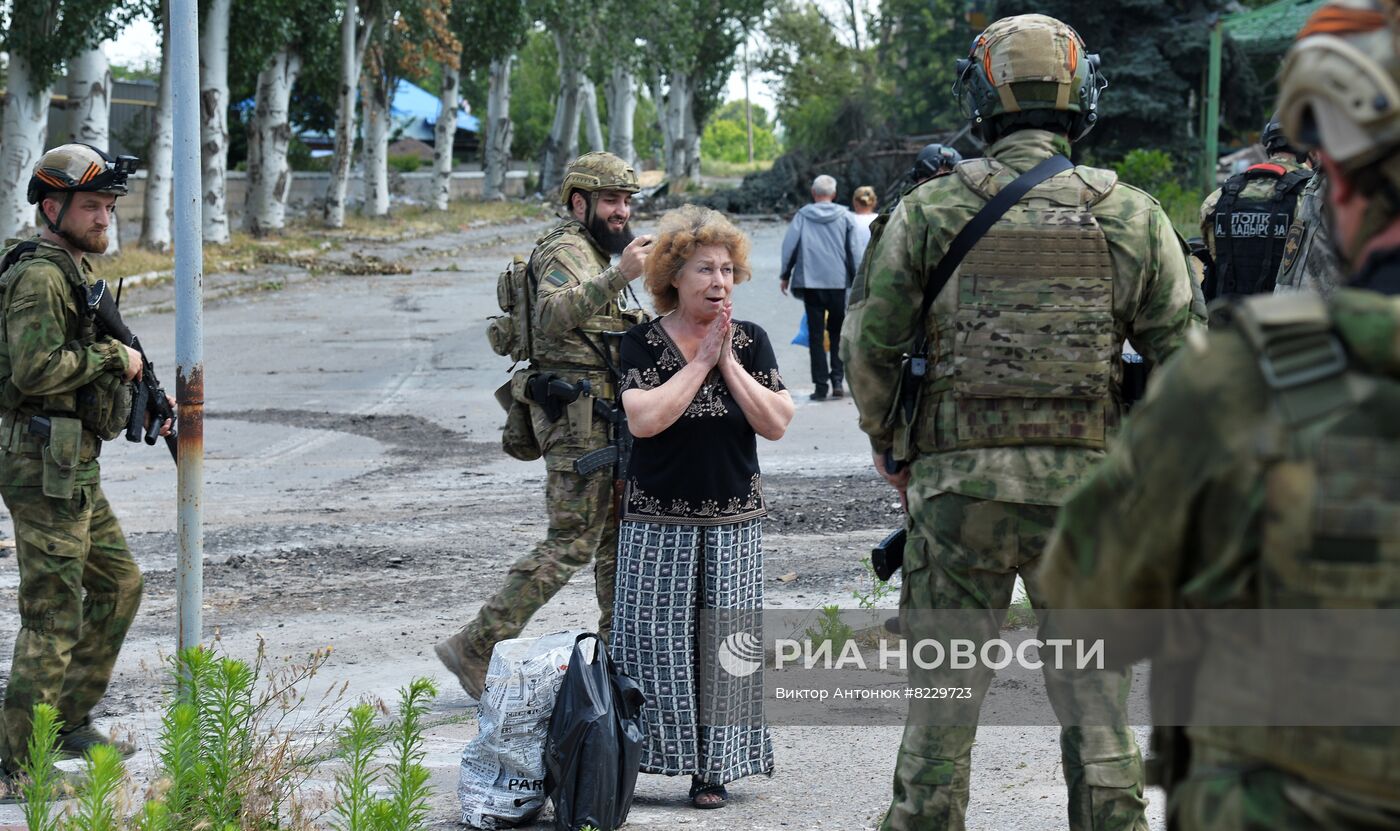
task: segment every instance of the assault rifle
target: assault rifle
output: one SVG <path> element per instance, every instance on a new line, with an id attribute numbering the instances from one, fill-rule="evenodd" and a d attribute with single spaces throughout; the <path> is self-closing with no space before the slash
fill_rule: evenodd
<path id="1" fill-rule="evenodd" d="M 594 414 L 608 423 L 609 446 L 585 454 L 574 462 L 574 470 L 581 475 L 587 475 L 608 465 L 612 465 L 614 469 L 614 495 L 617 517 L 620 522 L 624 507 L 622 503 L 633 443 L 633 438 L 628 427 L 626 414 L 621 402 L 621 375 L 603 350 L 599 353 L 606 359 L 615 378 L 614 389 L 615 401 L 607 402 L 595 398 L 593 402 Z M 620 339 L 624 333 L 606 332 L 603 336 Z"/>
<path id="2" fill-rule="evenodd" d="M 99 334 L 108 336 L 135 350 L 142 356 L 142 375 L 134 388 L 132 406 L 125 435 L 128 441 L 137 442 L 143 438 L 148 445 L 154 445 L 164 421 L 174 418 L 175 414 L 169 403 L 166 393 L 156 376 L 153 364 L 147 356 L 136 335 L 125 325 L 105 280 L 98 280 L 90 288 L 86 299 L 87 309 L 95 318 Z M 173 429 L 171 434 L 164 437 L 172 459 L 178 461 L 178 436 Z"/>

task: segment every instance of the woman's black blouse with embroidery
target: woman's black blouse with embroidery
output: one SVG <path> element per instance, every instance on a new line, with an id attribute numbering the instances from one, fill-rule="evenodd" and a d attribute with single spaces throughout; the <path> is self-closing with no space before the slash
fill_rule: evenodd
<path id="1" fill-rule="evenodd" d="M 712 525 L 742 521 L 766 515 L 756 448 L 756 435 L 717 369 L 712 370 L 685 412 L 676 422 L 656 436 L 635 439 L 629 467 L 624 519 L 647 522 Z M 656 388 L 669 380 L 687 364 L 680 350 L 657 319 L 629 329 L 621 343 L 622 390 Z M 785 389 L 770 340 L 762 328 L 752 322 L 734 321 L 731 329 L 733 350 L 743 368 L 766 388 L 776 391 Z"/>

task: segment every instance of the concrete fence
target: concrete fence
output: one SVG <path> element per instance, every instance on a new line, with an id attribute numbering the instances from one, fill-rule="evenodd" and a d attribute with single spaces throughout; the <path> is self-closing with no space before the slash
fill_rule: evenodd
<path id="1" fill-rule="evenodd" d="M 299 172 L 294 173 L 291 194 L 288 201 L 288 219 L 319 213 L 331 174 L 323 172 Z M 428 170 L 403 173 L 390 170 L 389 179 L 393 205 L 431 205 L 436 186 L 435 174 Z M 118 202 L 121 237 L 124 241 L 138 237 L 144 211 L 145 171 L 139 171 L 128 180 L 130 192 Z M 246 172 L 228 171 L 226 200 L 231 228 L 241 229 L 248 183 Z M 484 173 L 480 171 L 459 171 L 452 174 L 451 199 L 481 200 L 484 188 Z M 507 171 L 504 189 L 506 196 L 516 198 L 524 196 L 527 172 L 523 170 Z M 364 188 L 362 176 L 352 172 L 349 183 L 347 199 L 352 211 L 362 207 Z"/>

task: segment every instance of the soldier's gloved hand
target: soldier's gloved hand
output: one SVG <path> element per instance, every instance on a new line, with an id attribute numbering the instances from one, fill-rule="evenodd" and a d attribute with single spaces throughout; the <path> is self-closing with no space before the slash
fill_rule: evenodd
<path id="1" fill-rule="evenodd" d="M 143 360 L 140 352 L 129 346 L 122 344 L 122 347 L 126 350 L 128 359 L 128 364 L 123 376 L 126 381 L 140 380 L 143 368 Z"/>
<path id="2" fill-rule="evenodd" d="M 619 260 L 618 267 L 622 274 L 630 281 L 642 275 L 646 259 L 651 250 L 654 239 L 651 235 L 643 235 L 635 238 L 624 250 Z"/>

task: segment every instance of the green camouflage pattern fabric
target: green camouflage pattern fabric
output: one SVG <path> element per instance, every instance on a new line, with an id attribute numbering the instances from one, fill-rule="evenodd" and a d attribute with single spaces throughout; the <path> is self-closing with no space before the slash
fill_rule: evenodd
<path id="1" fill-rule="evenodd" d="M 547 464 L 546 500 L 549 522 L 547 537 L 511 567 L 505 585 L 492 596 L 463 631 L 467 643 L 477 654 L 488 658 L 496 642 L 518 636 L 534 613 L 563 587 L 573 573 L 593 560 L 600 613 L 600 632 L 606 639 L 611 623 L 617 541 L 617 523 L 611 466 L 582 477 L 573 470 L 574 461 L 589 452 L 608 445 L 606 423 L 600 418 L 580 418 L 580 407 L 573 407 L 557 421 L 550 422 L 541 406 L 529 405 L 533 429 Z M 538 285 L 534 334 L 537 371 L 560 375 L 571 383 L 588 378 L 599 396 L 611 398 L 613 381 L 605 363 L 573 330 L 580 328 L 604 349 L 603 331 L 623 331 L 645 318 L 638 310 L 623 309 L 619 294 L 629 283 L 578 221 L 569 220 L 542 236 L 531 258 Z"/>
<path id="2" fill-rule="evenodd" d="M 1239 322 L 1193 339 L 1161 372 L 1105 462 L 1066 502 L 1046 557 L 1044 581 L 1052 607 L 1099 609 L 1219 608 L 1400 608 L 1400 592 L 1392 591 L 1399 547 L 1384 519 L 1397 513 L 1393 471 L 1400 456 L 1400 430 L 1393 415 L 1400 406 L 1400 299 L 1340 288 L 1326 306 L 1309 294 L 1249 298 L 1246 319 L 1306 324 L 1309 302 L 1344 345 L 1351 369 L 1332 385 L 1309 385 L 1298 395 L 1269 389 L 1256 351 Z M 1198 725 L 1188 728 L 1193 765 L 1171 808 L 1202 824 L 1182 827 L 1240 827 L 1209 822 L 1207 800 L 1220 800 L 1224 811 L 1257 811 L 1261 824 L 1279 811 L 1280 827 L 1293 827 L 1315 809 L 1314 828 L 1400 828 L 1400 728 L 1275 727 L 1265 730 Z M 1231 696 L 1267 708 L 1274 695 L 1305 696 L 1330 679 L 1306 677 L 1313 663 L 1302 660 L 1296 678 L 1267 677 L 1231 690 Z M 1206 633 L 1200 672 L 1249 656 L 1224 633 Z M 1215 781 L 1220 767 L 1288 773 L 1261 780 Z M 1200 694 L 1188 707 L 1207 723 L 1221 703 Z M 1352 685 L 1347 697 L 1394 694 Z M 1331 794 L 1304 811 L 1302 800 L 1317 791 Z M 1330 648 L 1327 665 L 1336 669 L 1345 655 Z M 1373 826 L 1359 821 L 1367 814 L 1390 818 Z M 1277 789 L 1300 796 L 1279 805 Z M 1200 761 L 1207 754 L 1216 760 L 1213 768 Z"/>
<path id="3" fill-rule="evenodd" d="M 916 613 L 926 609 L 1008 609 L 1018 574 L 1023 578 L 1033 606 L 1041 607 L 1044 593 L 1039 579 L 1041 555 L 1055 520 L 1054 507 L 981 500 L 943 492 L 928 484 L 938 459 L 925 457 L 916 462 L 908 495 L 911 529 L 905 553 L 901 599 L 901 629 L 911 640 L 967 638 L 980 642 L 996 637 L 1005 612 L 989 617 L 983 631 L 937 631 L 938 623 Z M 932 828 L 960 831 L 965 827 L 975 726 L 949 726 L 948 701 L 912 699 L 895 772 L 893 801 L 881 831 L 921 831 Z M 1147 831 L 1141 754 L 1124 716 L 1123 726 L 1074 726 L 1061 729 L 1062 760 L 1069 797 L 1068 827 L 1074 831 L 1093 829 Z M 1047 694 L 1057 713 L 1068 714 L 1088 706 L 1101 713 L 1123 712 L 1131 678 L 1124 671 L 1061 672 L 1047 662 L 1044 674 Z M 973 724 L 993 673 L 980 663 L 977 670 L 923 669 L 916 663 L 910 666 L 912 687 L 973 687 L 973 698 L 956 721 L 961 725 Z"/>
<path id="4" fill-rule="evenodd" d="M 143 582 L 114 514 L 101 490 L 99 463 L 86 453 L 73 470 L 74 494 L 67 500 L 43 495 L 43 464 L 38 443 L 23 437 L 23 420 L 10 411 L 0 423 L 0 493 L 14 521 L 20 581 L 18 596 L 21 621 L 4 702 L 0 763 L 13 769 L 28 743 L 33 704 L 44 702 L 56 707 L 67 726 L 81 725 L 105 692 L 126 633 L 139 606 Z M 127 353 L 114 340 L 92 341 L 90 329 L 78 311 L 71 281 L 82 277 L 69 254 L 43 242 L 37 252 L 0 277 L 4 307 L 0 320 L 11 381 L 23 396 L 20 413 L 73 412 L 78 392 L 105 374 L 123 373 Z"/>
<path id="5" fill-rule="evenodd" d="M 1303 190 L 1288 234 L 1275 288 L 1277 294 L 1303 290 L 1314 291 L 1327 298 L 1344 283 L 1345 273 L 1332 239 L 1330 225 L 1324 213 L 1328 177 L 1324 169 L 1318 169 Z"/>
<path id="6" fill-rule="evenodd" d="M 900 430 L 895 417 L 902 356 L 913 340 L 924 284 L 958 231 L 981 209 L 985 200 L 958 174 L 925 181 L 906 195 L 868 251 L 856 278 L 841 345 L 851 389 L 860 413 L 860 425 L 878 453 L 895 446 Z M 1120 183 L 1111 172 L 1080 166 L 1049 181 L 1045 186 L 1081 188 L 1086 201 L 1099 200 L 1089 209 L 1107 241 L 1113 286 L 1111 327 L 1119 344 L 1126 337 L 1147 360 L 1157 364 L 1179 346 L 1189 331 L 1203 325 L 1205 311 L 1199 288 L 1192 278 L 1185 247 L 1158 203 L 1144 192 Z M 913 437 L 916 453 L 936 455 L 939 464 L 929 469 L 933 487 L 978 498 L 1054 506 L 1103 457 L 1103 450 L 1089 447 L 1034 445 L 941 451 L 931 448 L 933 430 L 921 430 Z M 1042 130 L 1020 130 L 989 147 L 990 158 L 1020 173 L 1054 154 L 1071 152 L 1064 137 Z M 953 320 L 960 292 L 960 268 L 934 302 L 927 325 L 932 335 Z M 934 371 L 926 381 L 917 425 L 930 425 L 943 414 L 930 406 L 952 385 L 952 376 Z"/>
<path id="7" fill-rule="evenodd" d="M 1203 238 L 1213 259 L 1216 254 L 1214 231 L 1214 215 L 1216 206 L 1223 192 L 1221 188 L 1217 188 L 1202 203 L 1199 213 L 1199 222 Z M 1261 177 L 1250 180 L 1241 190 L 1238 199 L 1242 201 L 1266 201 L 1272 198 L 1277 180 L 1272 177 Z M 1304 168 L 1298 161 L 1292 152 L 1272 154 L 1267 163 L 1278 165 L 1284 168 L 1287 173 Z"/>

